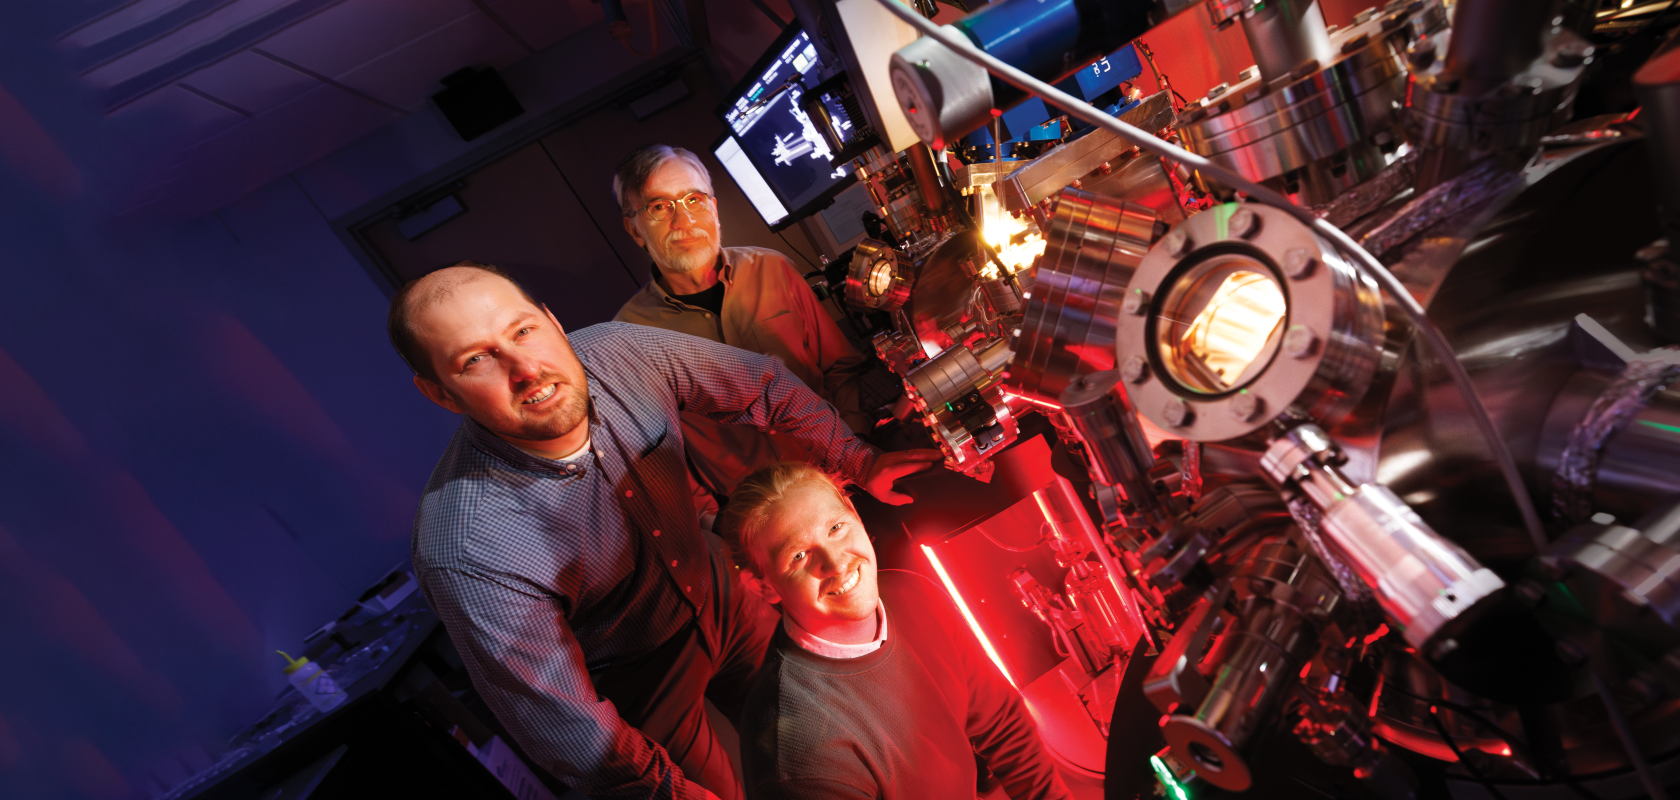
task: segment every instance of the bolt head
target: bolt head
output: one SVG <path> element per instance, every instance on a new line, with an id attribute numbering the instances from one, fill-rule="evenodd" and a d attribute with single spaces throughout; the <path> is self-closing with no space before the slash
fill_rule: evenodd
<path id="1" fill-rule="evenodd" d="M 1174 398 L 1167 402 L 1163 410 L 1163 416 L 1170 426 L 1177 427 L 1189 426 L 1194 420 L 1194 411 L 1185 400 Z"/>
<path id="2" fill-rule="evenodd" d="M 1290 326 L 1286 333 L 1282 344 L 1285 353 L 1291 357 L 1299 359 L 1304 359 L 1313 355 L 1317 349 L 1318 341 L 1316 334 L 1306 327 L 1300 325 Z"/>
<path id="3" fill-rule="evenodd" d="M 1229 226 L 1230 233 L 1238 238 L 1249 239 L 1259 232 L 1261 218 L 1250 209 L 1242 208 L 1236 211 L 1230 219 Z"/>
<path id="4" fill-rule="evenodd" d="M 1188 235 L 1183 230 L 1175 230 L 1170 232 L 1162 240 L 1162 244 L 1170 255 L 1177 257 L 1185 255 L 1193 245 Z"/>
<path id="5" fill-rule="evenodd" d="M 1247 392 L 1241 392 L 1233 397 L 1229 407 L 1232 417 L 1241 422 L 1248 422 L 1254 420 L 1264 408 L 1264 402 L 1257 396 Z"/>
<path id="6" fill-rule="evenodd" d="M 1139 384 L 1147 380 L 1149 373 L 1147 361 L 1142 356 L 1132 356 L 1121 366 L 1122 378 L 1130 383 Z"/>
<path id="7" fill-rule="evenodd" d="M 1286 275 L 1291 278 L 1301 279 L 1309 276 L 1313 271 L 1317 263 L 1316 257 L 1307 248 L 1295 248 L 1286 252 L 1283 262 L 1283 267 Z"/>
<path id="8" fill-rule="evenodd" d="M 1147 312 L 1150 298 L 1148 293 L 1140 289 L 1128 292 L 1125 296 L 1122 305 L 1122 309 L 1125 313 L 1136 316 L 1142 316 Z"/>

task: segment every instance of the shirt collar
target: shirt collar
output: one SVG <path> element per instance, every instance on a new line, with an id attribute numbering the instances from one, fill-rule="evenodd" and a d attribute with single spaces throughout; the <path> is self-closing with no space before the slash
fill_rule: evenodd
<path id="1" fill-rule="evenodd" d="M 811 634 L 784 612 L 782 618 L 784 631 L 799 647 L 819 656 L 837 659 L 852 659 L 873 653 L 883 645 L 887 636 L 887 618 L 884 608 L 884 601 L 878 600 L 877 611 L 878 634 L 872 641 L 858 644 L 846 644 L 831 642 Z"/>
<path id="2" fill-rule="evenodd" d="M 677 305 L 682 305 L 663 285 L 659 280 L 660 274 L 658 264 L 650 264 L 650 275 L 647 285 L 656 298 L 668 304 Z M 729 248 L 720 248 L 718 259 L 720 281 L 725 285 L 726 289 L 732 284 L 735 265 L 729 259 Z"/>
<path id="3" fill-rule="evenodd" d="M 572 461 L 563 461 L 535 456 L 509 443 L 469 417 L 463 417 L 463 428 L 477 449 L 520 470 L 569 477 L 583 476 L 587 471 L 588 459 L 578 458 Z M 598 422 L 593 399 L 590 399 L 587 424 L 593 425 Z"/>

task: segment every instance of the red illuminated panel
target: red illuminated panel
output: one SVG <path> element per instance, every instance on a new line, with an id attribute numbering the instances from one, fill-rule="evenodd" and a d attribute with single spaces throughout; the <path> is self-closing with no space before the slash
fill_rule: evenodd
<path id="1" fill-rule="evenodd" d="M 930 563 L 987 655 L 1012 686 L 1018 686 L 1004 665 L 1000 657 L 959 592 L 951 578 L 930 547 L 922 544 L 921 549 L 926 555 Z"/>

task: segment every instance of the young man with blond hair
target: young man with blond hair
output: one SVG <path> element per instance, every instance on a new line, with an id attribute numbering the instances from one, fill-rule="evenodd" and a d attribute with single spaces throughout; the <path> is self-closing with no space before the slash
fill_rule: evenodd
<path id="1" fill-rule="evenodd" d="M 894 570 L 877 574 L 875 552 L 840 480 L 804 462 L 781 462 L 757 471 L 742 482 L 718 521 L 743 586 L 780 607 L 781 617 L 760 673 L 747 696 L 740 730 L 746 795 L 754 800 L 804 800 L 816 798 L 872 798 L 918 800 L 974 797 L 978 752 L 1015 800 L 1069 797 L 1018 694 L 962 631 L 948 600 L 930 581 L 914 573 Z"/>

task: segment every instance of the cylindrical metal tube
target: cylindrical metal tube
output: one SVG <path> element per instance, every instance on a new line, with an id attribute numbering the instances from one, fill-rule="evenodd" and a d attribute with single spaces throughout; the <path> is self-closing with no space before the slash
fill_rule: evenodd
<path id="1" fill-rule="evenodd" d="M 1378 484 L 1352 484 L 1322 457 L 1335 447 L 1318 427 L 1304 424 L 1272 442 L 1260 464 L 1275 481 L 1298 488 L 1323 511 L 1322 526 L 1325 537 L 1370 588 L 1390 620 L 1403 629 L 1406 641 L 1431 659 L 1444 653 L 1443 644 L 1504 586 L 1503 581 L 1455 544 L 1440 536 L 1388 488 Z"/>
<path id="2" fill-rule="evenodd" d="M 1232 791 L 1245 791 L 1252 783 L 1252 774 L 1241 751 L 1256 730 L 1271 716 L 1286 688 L 1293 683 L 1305 658 L 1310 657 L 1317 642 L 1317 633 L 1300 611 L 1271 597 L 1250 597 L 1240 610 L 1238 628 L 1227 634 L 1230 639 L 1215 682 L 1194 715 L 1173 715 L 1163 724 L 1163 733 L 1178 759 L 1195 766 L 1198 775 L 1217 786 Z"/>
<path id="3" fill-rule="evenodd" d="M 1478 96 L 1502 84 L 1525 69 L 1541 54 L 1543 46 L 1542 34 L 1552 15 L 1552 4 L 1535 0 L 1459 0 L 1453 15 L 1451 38 L 1446 60 L 1446 71 L 1460 80 L 1460 93 L 1470 96 Z"/>
<path id="4" fill-rule="evenodd" d="M 907 379 L 920 397 L 931 407 L 948 403 L 979 388 L 982 382 L 987 379 L 988 373 L 970 349 L 959 345 L 943 352 L 937 357 L 911 372 Z"/>
<path id="5" fill-rule="evenodd" d="M 920 195 L 927 207 L 930 214 L 938 215 L 946 213 L 949 204 L 946 191 L 939 177 L 933 160 L 934 156 L 927 144 L 917 143 L 908 148 L 907 155 Z"/>
<path id="6" fill-rule="evenodd" d="M 1140 205 L 1072 188 L 1060 193 L 1045 251 L 1039 260 L 1023 316 L 1009 380 L 1011 392 L 1053 403 L 1077 375 L 1112 369 L 1115 363 L 1115 330 L 1126 287 L 1154 241 L 1157 218 L 1152 210 Z"/>
<path id="7" fill-rule="evenodd" d="M 1074 430 L 1085 443 L 1095 478 L 1110 485 L 1118 486 L 1135 509 L 1153 522 L 1165 523 L 1166 512 L 1153 489 L 1148 473 L 1156 460 L 1121 384 L 1119 370 L 1109 370 L 1081 376 L 1059 397 L 1064 411 Z"/>
<path id="8" fill-rule="evenodd" d="M 1089 2 L 1070 0 L 999 0 L 946 27 L 963 35 L 981 49 L 1042 80 L 1054 83 L 1070 76 L 1089 63 L 1116 50 L 1160 22 L 1196 4 L 1191 0 L 1129 0 L 1125 2 Z M 901 48 L 891 58 L 892 83 L 908 122 L 922 140 L 940 147 L 991 122 L 991 109 L 1008 110 L 1028 98 L 1025 92 L 977 67 L 931 38 L 921 38 Z"/>
<path id="9" fill-rule="evenodd" d="M 1328 66 L 1335 56 L 1318 0 L 1275 0 L 1258 6 L 1241 17 L 1244 32 L 1263 79 L 1270 81 L 1289 74 L 1297 67 L 1308 61 L 1315 61 L 1322 66 Z"/>

